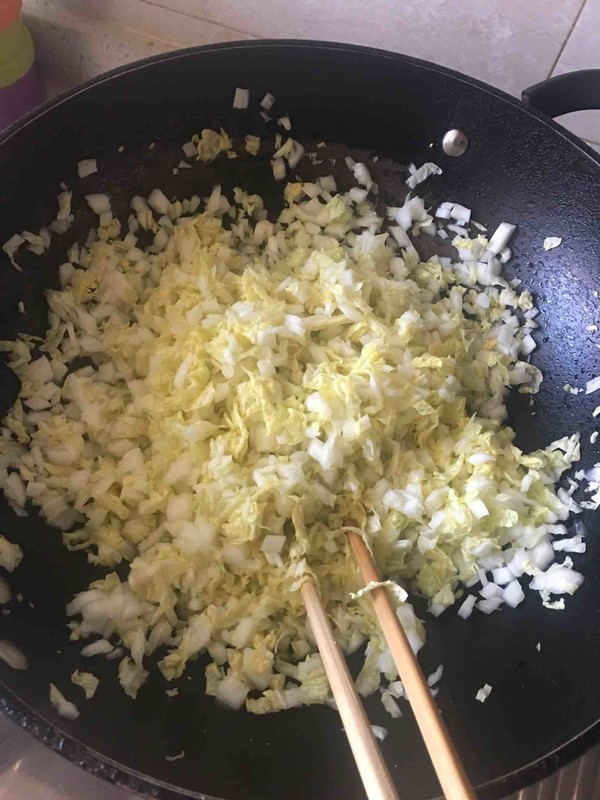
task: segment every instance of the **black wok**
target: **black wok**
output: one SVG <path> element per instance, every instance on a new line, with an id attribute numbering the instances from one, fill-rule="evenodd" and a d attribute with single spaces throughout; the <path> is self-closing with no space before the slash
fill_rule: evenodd
<path id="1" fill-rule="evenodd" d="M 452 198 L 474 208 L 474 217 L 492 227 L 503 220 L 519 223 L 513 271 L 534 293 L 541 308 L 540 347 L 533 358 L 546 377 L 532 407 L 522 395 L 511 399 L 510 414 L 520 445 L 530 450 L 579 429 L 588 443 L 595 397 L 571 397 L 562 388 L 565 383 L 579 384 L 600 372 L 600 352 L 584 326 L 598 321 L 600 172 L 599 157 L 572 135 L 530 107 L 479 82 L 425 62 L 370 49 L 309 42 L 258 42 L 221 45 L 172 53 L 120 69 L 51 102 L 0 138 L 0 241 L 23 229 L 35 230 L 55 217 L 58 186 L 64 179 L 75 192 L 77 223 L 48 258 L 25 257 L 21 274 L 0 257 L 0 338 L 13 337 L 18 330 L 43 333 L 45 317 L 44 288 L 57 285 L 57 267 L 68 243 L 82 238 L 95 219 L 84 202 L 74 166 L 79 158 L 97 156 L 100 172 L 85 181 L 85 191 L 109 191 L 114 211 L 125 216 L 129 197 L 158 187 L 179 198 L 206 192 L 217 176 L 227 191 L 237 184 L 276 197 L 268 163 L 244 158 L 171 174 L 181 157 L 180 144 L 206 125 L 261 133 L 255 114 L 235 114 L 230 107 L 235 86 L 248 86 L 255 102 L 269 89 L 293 118 L 293 135 L 302 140 L 335 142 L 339 162 L 347 149 L 382 157 L 373 170 L 387 203 L 402 196 L 401 163 L 435 160 L 444 173 L 426 184 L 431 202 Z M 102 679 L 99 691 L 73 723 L 57 717 L 48 700 L 49 681 L 65 686 L 73 669 L 91 667 L 79 655 L 79 644 L 69 642 L 63 606 L 91 580 L 85 557 L 63 551 L 60 535 L 35 517 L 16 518 L 1 501 L 0 529 L 24 547 L 24 563 L 9 579 L 15 594 L 23 593 L 0 618 L 0 638 L 12 641 L 26 653 L 31 667 L 20 673 L 0 664 L 0 707 L 22 726 L 73 761 L 107 779 L 156 798 L 215 797 L 242 800 L 362 797 L 362 790 L 338 716 L 330 708 L 304 708 L 262 718 L 226 711 L 204 696 L 202 661 L 193 663 L 176 699 L 166 698 L 161 678 L 153 675 L 134 703 L 117 685 L 115 665 L 101 659 L 90 668 Z M 474 616 L 465 624 L 452 610 L 428 622 L 428 643 L 422 659 L 426 672 L 445 664 L 439 704 L 472 780 L 483 798 L 497 798 L 551 772 L 600 738 L 600 580 L 596 566 L 600 552 L 600 524 L 588 514 L 588 552 L 577 561 L 587 580 L 562 613 L 542 609 L 538 596 L 530 596 L 516 611 Z M 374 697 L 366 703 L 371 722 L 387 726 L 390 735 L 381 746 L 402 797 L 413 800 L 438 797 L 439 788 L 408 706 L 401 720 L 391 720 Z M 552 115 L 592 102 L 595 84 L 573 76 L 530 92 Z M 440 146 L 445 133 L 454 127 L 466 132 L 470 145 L 462 157 L 448 157 Z M 0 413 L 13 402 L 18 386 L 8 368 L 0 366 Z M 541 244 L 548 235 L 563 236 L 563 246 L 546 254 Z M 494 689 L 485 705 L 475 702 L 475 693 L 486 682 Z M 584 466 L 599 460 L 597 447 L 585 444 Z M 25 301 L 26 317 L 16 313 L 20 299 Z M 164 760 L 185 749 L 185 760 Z"/>

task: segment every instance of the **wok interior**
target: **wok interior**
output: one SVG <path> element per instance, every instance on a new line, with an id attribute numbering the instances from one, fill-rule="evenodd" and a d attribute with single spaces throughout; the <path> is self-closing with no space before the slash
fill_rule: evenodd
<path id="1" fill-rule="evenodd" d="M 2 242 L 21 229 L 36 230 L 55 216 L 60 181 L 74 190 L 75 225 L 64 237 L 55 237 L 49 257 L 26 256 L 19 274 L 3 259 L 0 270 L 0 338 L 12 338 L 19 330 L 43 335 L 46 319 L 44 289 L 57 286 L 57 270 L 71 241 L 82 241 L 96 219 L 83 200 L 83 192 L 108 192 L 116 216 L 126 220 L 129 198 L 159 187 L 169 196 L 205 195 L 217 181 L 228 194 L 236 184 L 265 196 L 267 208 L 281 205 L 281 187 L 273 183 L 268 159 L 220 160 L 172 175 L 182 155 L 179 145 L 206 126 L 264 135 L 254 114 L 233 113 L 230 102 L 236 85 L 248 86 L 255 105 L 267 90 L 276 95 L 293 120 L 292 135 L 304 142 L 326 141 L 336 165 L 299 165 L 302 178 L 334 173 L 343 189 L 351 184 L 342 157 L 349 152 L 358 160 L 382 156 L 371 170 L 386 203 L 398 202 L 404 194 L 401 164 L 434 160 L 445 171 L 425 190 L 434 201 L 455 200 L 474 208 L 474 218 L 491 227 L 503 220 L 519 223 L 513 271 L 535 295 L 542 312 L 535 362 L 546 378 L 532 407 L 524 395 L 510 398 L 510 420 L 524 449 L 534 449 L 578 429 L 589 442 L 594 399 L 567 396 L 562 387 L 567 381 L 576 385 L 600 372 L 599 352 L 584 326 L 597 320 L 598 299 L 594 296 L 600 239 L 592 218 L 600 200 L 598 165 L 564 136 L 498 94 L 421 63 L 358 48 L 275 43 L 217 47 L 168 56 L 101 82 L 50 108 L 0 143 L 4 187 L 0 225 Z M 20 646 L 31 661 L 27 672 L 2 671 L 2 707 L 38 735 L 90 769 L 140 790 L 149 788 L 130 772 L 173 786 L 159 791 L 165 797 L 197 792 L 235 800 L 249 798 L 362 797 L 362 790 L 338 716 L 331 709 L 312 706 L 263 717 L 228 711 L 204 696 L 203 659 L 189 665 L 175 698 L 167 698 L 162 676 L 154 670 L 135 702 L 121 692 L 114 663 L 80 658 L 80 644 L 68 641 L 64 606 L 95 575 L 82 554 L 63 551 L 60 534 L 34 516 L 17 519 L 1 500 L 0 529 L 23 547 L 26 559 L 10 579 L 14 594 L 23 596 L 1 620 L 1 636 Z M 497 797 L 548 771 L 580 750 L 595 734 L 579 735 L 600 719 L 600 690 L 595 679 L 600 652 L 595 619 L 600 603 L 600 582 L 592 566 L 598 554 L 597 525 L 588 517 L 588 551 L 577 563 L 587 580 L 562 613 L 545 610 L 532 594 L 517 610 L 461 621 L 452 610 L 426 621 L 428 640 L 421 661 L 427 673 L 444 664 L 439 704 L 474 785 L 489 784 L 481 796 Z M 402 720 L 391 720 L 376 695 L 365 702 L 369 719 L 390 732 L 381 746 L 402 797 L 436 797 L 440 791 L 407 703 Z M 75 669 L 91 669 L 100 679 L 100 688 L 75 722 L 57 718 L 48 700 L 49 682 L 64 686 Z M 471 140 L 467 155 L 455 160 L 442 154 L 442 134 L 451 127 L 463 128 Z M 0 365 L 0 413 L 13 403 L 18 387 L 12 372 Z M 83 182 L 76 177 L 75 161 L 87 157 L 98 158 L 99 172 Z M 564 236 L 563 246 L 549 256 L 541 248 L 545 235 Z M 494 690 L 485 706 L 475 702 L 475 694 L 487 682 Z M 600 459 L 588 444 L 584 467 Z M 173 763 L 164 759 L 184 750 L 187 758 Z M 559 754 L 531 765 L 579 736 Z M 26 303 L 25 319 L 16 311 L 19 299 Z"/>

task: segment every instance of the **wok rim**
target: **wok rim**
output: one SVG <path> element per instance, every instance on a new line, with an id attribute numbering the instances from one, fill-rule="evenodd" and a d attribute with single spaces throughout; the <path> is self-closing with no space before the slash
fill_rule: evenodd
<path id="1" fill-rule="evenodd" d="M 34 124 L 52 110 L 101 84 L 117 80 L 123 75 L 142 70 L 149 66 L 193 57 L 199 53 L 224 51 L 241 52 L 245 50 L 293 48 L 299 51 L 335 51 L 374 57 L 407 64 L 451 79 L 503 101 L 531 117 L 589 158 L 596 166 L 600 167 L 600 155 L 578 137 L 550 118 L 515 97 L 482 81 L 446 67 L 407 55 L 367 46 L 328 41 L 289 39 L 256 39 L 195 46 L 158 54 L 112 69 L 73 87 L 46 101 L 0 133 L 0 148 L 26 128 Z M 10 719 L 47 747 L 89 773 L 123 789 L 163 800 L 226 800 L 221 798 L 181 787 L 140 772 L 98 752 L 61 728 L 60 724 L 48 719 L 11 690 L 0 677 L 0 710 Z M 546 777 L 581 755 L 600 741 L 600 719 L 557 748 L 511 772 L 475 787 L 481 797 L 500 797 L 519 790 Z"/>

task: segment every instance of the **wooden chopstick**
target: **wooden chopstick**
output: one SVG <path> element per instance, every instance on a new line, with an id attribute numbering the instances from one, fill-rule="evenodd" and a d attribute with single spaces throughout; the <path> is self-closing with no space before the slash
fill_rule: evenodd
<path id="1" fill-rule="evenodd" d="M 375 612 L 387 641 L 392 656 L 435 769 L 443 791 L 447 800 L 476 800 L 475 794 L 416 658 L 390 600 L 385 587 L 375 587 L 370 593 Z M 354 531 L 348 530 L 348 537 L 365 584 L 379 581 L 380 577 L 370 552 L 361 536 Z"/>
<path id="2" fill-rule="evenodd" d="M 375 739 L 367 717 L 343 657 L 335 640 L 314 580 L 310 579 L 301 584 L 301 592 L 307 613 L 340 716 L 369 800 L 398 800 L 398 795 Z"/>

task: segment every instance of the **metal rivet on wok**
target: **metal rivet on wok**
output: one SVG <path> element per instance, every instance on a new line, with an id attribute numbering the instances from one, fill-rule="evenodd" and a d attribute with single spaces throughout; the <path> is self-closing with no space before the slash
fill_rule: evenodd
<path id="1" fill-rule="evenodd" d="M 450 129 L 444 136 L 442 142 L 442 147 L 444 151 L 448 156 L 455 157 L 462 156 L 465 152 L 468 146 L 469 142 L 468 138 L 464 132 L 458 129 Z"/>

